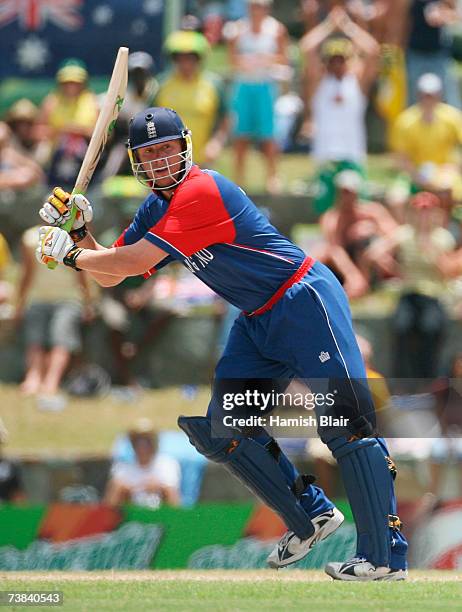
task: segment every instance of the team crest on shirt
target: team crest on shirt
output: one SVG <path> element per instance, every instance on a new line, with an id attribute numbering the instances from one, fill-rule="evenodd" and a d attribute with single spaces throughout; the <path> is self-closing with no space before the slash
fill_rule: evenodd
<path id="1" fill-rule="evenodd" d="M 201 249 L 192 255 L 187 257 L 183 260 L 184 265 L 193 273 L 198 272 L 205 268 L 214 258 L 214 255 L 207 249 Z"/>

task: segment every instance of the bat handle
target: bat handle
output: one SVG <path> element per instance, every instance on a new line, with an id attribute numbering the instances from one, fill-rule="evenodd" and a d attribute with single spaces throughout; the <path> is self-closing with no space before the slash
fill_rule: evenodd
<path id="1" fill-rule="evenodd" d="M 69 232 L 72 228 L 74 222 L 78 211 L 77 207 L 74 205 L 71 210 L 71 215 L 69 219 L 61 226 L 60 227 L 66 231 Z M 56 265 L 58 265 L 56 261 L 51 261 L 47 263 L 47 265 L 48 269 L 53 270 L 58 266 Z"/>

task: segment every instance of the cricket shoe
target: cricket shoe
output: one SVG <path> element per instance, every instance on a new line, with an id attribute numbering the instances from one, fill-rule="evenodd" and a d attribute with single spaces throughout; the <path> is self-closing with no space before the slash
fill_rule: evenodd
<path id="1" fill-rule="evenodd" d="M 267 558 L 267 562 L 270 567 L 277 569 L 299 561 L 308 554 L 315 544 L 323 540 L 333 533 L 344 522 L 344 515 L 335 507 L 311 519 L 315 531 L 309 538 L 302 540 L 292 531 L 287 531 Z"/>
<path id="2" fill-rule="evenodd" d="M 369 562 L 364 558 L 356 557 L 344 562 L 332 562 L 327 564 L 324 571 L 331 577 L 336 580 L 351 581 L 390 581 L 405 580 L 408 575 L 407 570 L 392 569 L 386 566 L 375 566 Z"/>

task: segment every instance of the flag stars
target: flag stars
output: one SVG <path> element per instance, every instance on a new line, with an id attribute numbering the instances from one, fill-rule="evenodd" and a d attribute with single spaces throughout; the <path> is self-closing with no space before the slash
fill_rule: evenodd
<path id="1" fill-rule="evenodd" d="M 144 0 L 143 5 L 143 12 L 147 15 L 153 16 L 161 13 L 163 6 L 163 0 Z"/>
<path id="2" fill-rule="evenodd" d="M 97 25 L 103 27 L 107 25 L 112 22 L 114 14 L 113 9 L 107 4 L 101 4 L 96 7 L 93 12 L 92 15 L 93 22 Z"/>
<path id="3" fill-rule="evenodd" d="M 132 22 L 130 30 L 131 30 L 131 33 L 137 36 L 141 36 L 145 35 L 148 29 L 148 27 L 147 22 L 143 19 L 137 19 Z"/>
<path id="4" fill-rule="evenodd" d="M 16 54 L 17 62 L 23 70 L 31 71 L 32 72 L 42 70 L 49 58 L 50 53 L 46 42 L 34 35 L 30 35 L 30 36 L 21 40 L 18 44 Z"/>

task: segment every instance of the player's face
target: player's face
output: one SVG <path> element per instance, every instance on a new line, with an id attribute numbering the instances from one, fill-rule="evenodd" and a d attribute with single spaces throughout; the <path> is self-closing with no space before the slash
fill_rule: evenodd
<path id="1" fill-rule="evenodd" d="M 148 179 L 153 180 L 153 187 L 167 188 L 171 185 L 173 186 L 183 169 L 184 162 L 183 147 L 184 147 L 182 138 L 146 146 L 137 150 L 137 155 L 138 161 L 142 164 L 142 168 Z"/>

